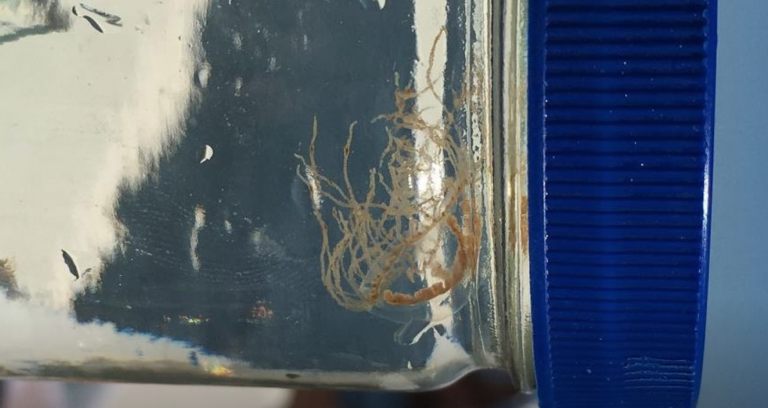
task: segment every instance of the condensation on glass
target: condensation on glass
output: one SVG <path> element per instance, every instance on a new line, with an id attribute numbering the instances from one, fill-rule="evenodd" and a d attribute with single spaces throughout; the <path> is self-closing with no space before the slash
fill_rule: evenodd
<path id="1" fill-rule="evenodd" d="M 398 389 L 430 388 L 446 384 L 477 368 L 509 368 L 524 388 L 530 379 L 525 288 L 517 284 L 526 267 L 524 124 L 518 112 L 524 111 L 524 60 L 517 57 L 524 30 L 516 3 L 475 0 L 386 1 L 382 0 L 253 0 L 125 1 L 13 0 L 0 3 L 0 291 L 0 376 L 194 383 L 309 385 Z"/>

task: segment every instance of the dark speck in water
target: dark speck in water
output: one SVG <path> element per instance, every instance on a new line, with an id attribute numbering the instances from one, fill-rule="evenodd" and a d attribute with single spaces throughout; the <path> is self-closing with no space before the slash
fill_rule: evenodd
<path id="1" fill-rule="evenodd" d="M 196 367 L 199 366 L 199 360 L 196 352 L 195 351 L 191 351 L 189 354 L 189 358 L 190 364 L 191 364 Z"/>
<path id="2" fill-rule="evenodd" d="M 64 261 L 68 268 L 70 273 L 75 277 L 75 280 L 79 279 L 79 272 L 77 267 L 72 257 L 63 249 L 61 250 Z"/>
<path id="3" fill-rule="evenodd" d="M 83 16 L 83 17 L 94 29 L 103 34 L 104 32 L 102 28 L 100 26 L 94 19 L 89 16 Z"/>

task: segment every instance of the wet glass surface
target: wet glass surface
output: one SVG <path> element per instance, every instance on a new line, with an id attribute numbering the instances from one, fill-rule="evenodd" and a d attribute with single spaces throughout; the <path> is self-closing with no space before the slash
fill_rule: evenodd
<path id="1" fill-rule="evenodd" d="M 0 224 L 0 325 L 12 334 L 0 339 L 0 374 L 174 382 L 291 382 L 408 389 L 448 381 L 460 373 L 493 362 L 483 344 L 492 341 L 470 319 L 490 319 L 487 238 L 483 225 L 488 212 L 484 187 L 485 134 L 486 6 L 484 1 L 287 0 L 99 1 L 14 0 L 0 2 Z M 355 373 L 378 373 L 376 381 Z"/>

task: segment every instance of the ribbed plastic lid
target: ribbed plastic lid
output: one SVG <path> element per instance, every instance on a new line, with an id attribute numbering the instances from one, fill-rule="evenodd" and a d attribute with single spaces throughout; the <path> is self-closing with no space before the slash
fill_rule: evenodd
<path id="1" fill-rule="evenodd" d="M 529 2 L 529 110 L 530 238 L 535 368 L 540 402 L 542 408 L 657 407 L 695 407 L 701 375 L 707 285 L 716 31 L 715 0 L 544 0 Z"/>

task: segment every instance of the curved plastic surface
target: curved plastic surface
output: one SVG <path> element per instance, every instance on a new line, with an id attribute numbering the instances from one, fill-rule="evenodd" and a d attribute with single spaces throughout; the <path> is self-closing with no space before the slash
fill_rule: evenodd
<path id="1" fill-rule="evenodd" d="M 530 2 L 530 48 L 529 77 L 530 237 L 535 359 L 540 407 L 695 407 L 701 374 L 707 284 L 715 57 L 715 0 L 551 0 Z"/>

